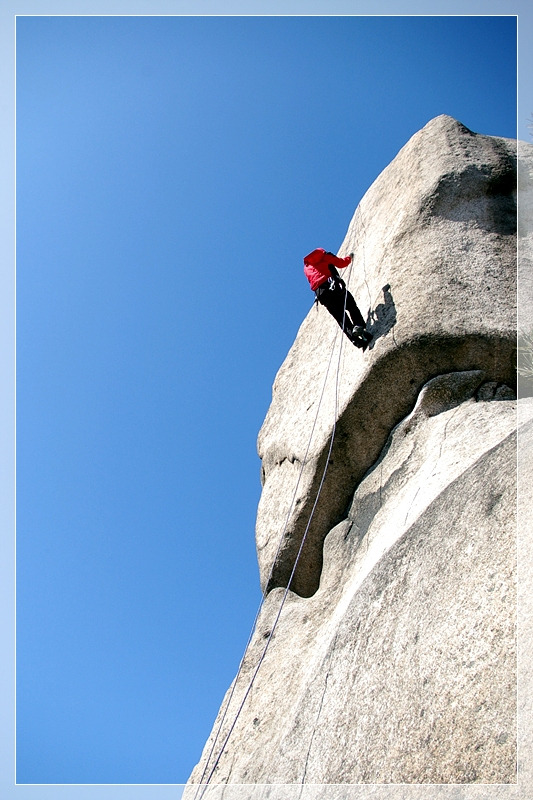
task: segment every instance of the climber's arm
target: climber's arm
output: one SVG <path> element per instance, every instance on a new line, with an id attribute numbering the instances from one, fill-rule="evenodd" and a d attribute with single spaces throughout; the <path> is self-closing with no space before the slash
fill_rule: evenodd
<path id="1" fill-rule="evenodd" d="M 336 267 L 342 269 L 346 267 L 350 264 L 352 260 L 352 256 L 351 254 L 343 258 L 338 257 L 330 252 L 325 253 L 327 254 L 329 261 L 329 263 L 334 265 Z"/>

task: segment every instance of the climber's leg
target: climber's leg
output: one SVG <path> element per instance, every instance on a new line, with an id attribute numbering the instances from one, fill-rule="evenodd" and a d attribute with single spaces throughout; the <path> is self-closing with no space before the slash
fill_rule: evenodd
<path id="1" fill-rule="evenodd" d="M 345 313 L 345 292 L 337 286 L 333 289 L 328 288 L 318 295 L 318 301 L 327 308 L 328 312 L 332 315 L 339 325 L 350 338 L 353 326 L 350 320 Z"/>
<path id="2" fill-rule="evenodd" d="M 350 316 L 354 327 L 359 326 L 365 328 L 365 321 L 358 307 L 352 294 L 348 290 L 346 293 L 346 311 Z"/>

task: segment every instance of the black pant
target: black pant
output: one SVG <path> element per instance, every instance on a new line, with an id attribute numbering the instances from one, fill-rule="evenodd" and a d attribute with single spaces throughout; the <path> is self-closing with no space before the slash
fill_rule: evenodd
<path id="1" fill-rule="evenodd" d="M 334 288 L 329 288 L 331 283 L 327 283 L 320 286 L 316 293 L 317 300 L 324 306 L 335 319 L 341 328 L 349 335 L 355 325 L 365 327 L 365 322 L 356 304 L 355 300 L 351 294 L 347 289 L 343 281 L 335 281 Z"/>

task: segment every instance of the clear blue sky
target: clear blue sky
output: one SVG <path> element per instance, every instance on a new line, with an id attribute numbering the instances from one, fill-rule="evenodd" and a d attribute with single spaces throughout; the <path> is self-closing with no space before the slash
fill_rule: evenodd
<path id="1" fill-rule="evenodd" d="M 302 256 L 317 245 L 336 251 L 361 196 L 410 136 L 434 116 L 446 112 L 477 132 L 508 137 L 516 136 L 516 74 L 515 19 L 500 17 L 65 17 L 19 17 L 17 25 L 17 754 L 19 783 L 183 783 L 197 761 L 225 691 L 237 669 L 260 598 L 254 541 L 255 513 L 260 491 L 256 437 L 270 401 L 271 384 L 313 299 L 302 272 Z"/>

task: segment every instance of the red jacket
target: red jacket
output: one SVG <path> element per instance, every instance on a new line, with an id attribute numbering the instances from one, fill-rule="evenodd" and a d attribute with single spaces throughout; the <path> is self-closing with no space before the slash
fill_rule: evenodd
<path id="1" fill-rule="evenodd" d="M 340 258 L 326 251 L 322 248 L 317 248 L 304 258 L 304 272 L 310 284 L 312 290 L 314 291 L 331 276 L 329 265 L 331 264 L 338 268 L 345 268 L 351 263 L 351 256 Z"/>

